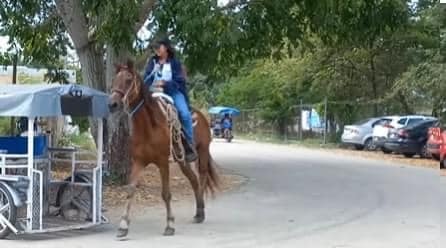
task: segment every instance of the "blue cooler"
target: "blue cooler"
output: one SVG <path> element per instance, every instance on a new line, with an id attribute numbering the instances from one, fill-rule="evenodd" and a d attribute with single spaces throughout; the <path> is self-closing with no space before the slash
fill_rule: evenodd
<path id="1" fill-rule="evenodd" d="M 26 137 L 0 137 L 0 150 L 4 150 L 7 151 L 7 154 L 27 154 L 27 146 L 28 138 Z M 38 157 L 46 154 L 47 144 L 47 138 L 44 134 L 39 136 L 35 136 L 34 139 L 34 156 Z"/>

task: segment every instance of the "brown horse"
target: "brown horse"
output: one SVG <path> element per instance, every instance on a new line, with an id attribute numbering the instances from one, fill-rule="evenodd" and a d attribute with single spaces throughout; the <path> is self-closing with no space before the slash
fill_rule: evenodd
<path id="1" fill-rule="evenodd" d="M 130 60 L 126 65 L 118 66 L 117 73 L 113 81 L 112 89 L 109 106 L 112 113 L 122 105 L 129 115 L 131 128 L 130 149 L 132 163 L 128 189 L 127 203 L 119 227 L 117 237 L 122 238 L 128 235 L 129 223 L 129 213 L 136 189 L 144 168 L 150 164 L 155 164 L 159 169 L 162 182 L 162 190 L 161 194 L 167 210 L 167 224 L 163 235 L 173 235 L 175 231 L 174 226 L 174 217 L 170 204 L 171 198 L 169 168 L 169 158 L 171 154 L 171 132 L 166 115 L 159 103 L 159 99 L 154 98 L 142 81 L 141 77 L 134 70 L 133 64 Z M 199 179 L 188 163 L 184 159 L 177 161 L 183 173 L 190 181 L 196 200 L 196 214 L 193 220 L 197 223 L 202 223 L 205 219 L 205 212 L 204 193 L 209 192 L 213 194 L 219 183 L 219 178 L 209 150 L 211 141 L 211 137 L 209 123 L 201 112 L 194 110 L 193 116 L 195 121 L 194 134 L 198 156 L 198 165 Z"/>

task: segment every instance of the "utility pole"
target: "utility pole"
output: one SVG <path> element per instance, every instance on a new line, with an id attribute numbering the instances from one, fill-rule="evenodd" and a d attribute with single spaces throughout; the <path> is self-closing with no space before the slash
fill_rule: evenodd
<path id="1" fill-rule="evenodd" d="M 302 119 L 303 115 L 302 117 L 303 105 L 303 101 L 304 100 L 300 99 L 300 103 L 299 112 L 300 110 L 299 117 L 300 115 L 299 122 L 300 120 L 299 127 L 299 139 L 301 142 L 303 138 L 302 131 L 302 127 L 303 117 Z"/>
<path id="2" fill-rule="evenodd" d="M 324 102 L 325 106 L 324 113 L 324 124 L 325 122 L 324 127 L 324 145 L 328 144 L 327 143 L 327 139 L 328 123 L 327 115 L 328 116 L 327 112 L 328 106 L 328 101 L 327 97 L 325 97 Z"/>

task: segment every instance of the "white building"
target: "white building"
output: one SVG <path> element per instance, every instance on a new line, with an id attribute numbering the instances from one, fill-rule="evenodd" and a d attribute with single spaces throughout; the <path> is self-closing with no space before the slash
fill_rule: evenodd
<path id="1" fill-rule="evenodd" d="M 20 79 L 26 78 L 28 81 L 44 83 L 45 81 L 44 75 L 47 73 L 48 69 L 40 69 L 23 66 L 17 66 L 18 83 L 28 83 L 26 82 L 20 82 Z M 0 84 L 8 84 L 12 83 L 12 79 L 13 67 L 11 66 L 0 66 Z M 68 81 L 71 83 L 76 83 L 76 70 L 69 70 L 65 69 L 68 75 Z"/>

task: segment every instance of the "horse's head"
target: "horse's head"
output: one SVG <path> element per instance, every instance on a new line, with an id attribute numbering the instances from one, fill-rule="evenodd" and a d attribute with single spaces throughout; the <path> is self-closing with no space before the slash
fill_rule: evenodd
<path id="1" fill-rule="evenodd" d="M 139 78 L 136 72 L 135 73 L 133 62 L 129 60 L 126 64 L 116 65 L 116 75 L 113 80 L 112 85 L 112 90 L 111 94 L 109 98 L 109 108 L 111 112 L 116 111 L 121 106 L 128 107 L 134 102 L 135 102 L 140 92 L 140 85 Z"/>

